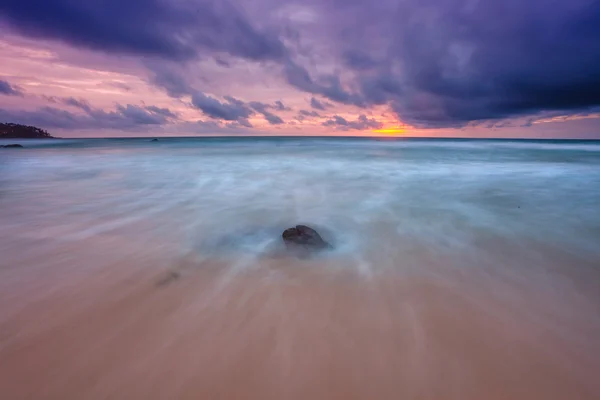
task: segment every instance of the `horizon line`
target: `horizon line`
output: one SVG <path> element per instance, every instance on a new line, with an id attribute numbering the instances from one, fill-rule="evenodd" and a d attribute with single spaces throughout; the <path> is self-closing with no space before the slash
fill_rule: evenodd
<path id="1" fill-rule="evenodd" d="M 447 137 L 425 136 L 409 136 L 373 135 L 365 136 L 351 135 L 347 136 L 339 135 L 188 135 L 184 136 L 108 136 L 86 137 L 63 137 L 41 138 L 0 138 L 0 140 L 50 140 L 54 139 L 65 140 L 93 140 L 126 139 L 156 139 L 160 140 L 175 139 L 209 139 L 220 138 L 243 139 L 261 138 L 296 139 L 368 139 L 401 140 L 500 140 L 507 141 L 516 140 L 539 141 L 600 141 L 600 138 L 548 138 L 541 137 L 537 138 L 533 137 L 477 137 L 457 136 Z"/>

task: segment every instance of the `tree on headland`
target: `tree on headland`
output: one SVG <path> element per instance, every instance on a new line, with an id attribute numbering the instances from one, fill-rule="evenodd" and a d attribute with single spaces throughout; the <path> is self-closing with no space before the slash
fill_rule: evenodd
<path id="1" fill-rule="evenodd" d="M 33 139 L 54 138 L 48 132 L 42 129 L 33 126 L 29 126 L 12 123 L 0 123 L 0 139 Z"/>

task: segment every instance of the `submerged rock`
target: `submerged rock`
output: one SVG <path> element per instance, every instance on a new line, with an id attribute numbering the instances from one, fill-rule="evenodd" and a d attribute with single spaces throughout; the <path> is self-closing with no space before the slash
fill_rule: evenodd
<path id="1" fill-rule="evenodd" d="M 328 249 L 333 247 L 323 239 L 316 230 L 304 225 L 298 225 L 295 227 L 287 229 L 282 233 L 282 238 L 288 250 L 291 250 L 297 252 L 308 253 Z"/>
<path id="2" fill-rule="evenodd" d="M 0 147 L 5 148 L 23 148 L 23 146 L 19 144 L 7 144 L 9 145 L 0 146 Z"/>

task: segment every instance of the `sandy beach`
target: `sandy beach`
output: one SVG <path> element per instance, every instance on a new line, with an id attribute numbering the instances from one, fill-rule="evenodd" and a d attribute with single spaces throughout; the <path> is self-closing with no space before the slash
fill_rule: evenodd
<path id="1" fill-rule="evenodd" d="M 266 163 L 260 146 L 246 149 L 233 146 L 152 148 L 134 143 L 127 147 L 27 149 L 4 159 L 0 203 L 0 396 L 8 400 L 318 399 L 501 400 L 595 400 L 600 398 L 600 313 L 600 275 L 595 237 L 598 219 L 594 181 L 600 178 L 587 148 L 581 151 L 581 163 L 532 162 L 532 157 L 555 158 L 555 150 L 505 151 L 520 160 L 496 164 L 471 143 L 459 162 L 453 161 L 456 148 L 415 146 L 398 150 L 380 143 L 360 160 L 337 148 L 338 156 L 287 143 Z M 311 221 L 335 248 L 306 260 L 280 252 L 282 226 Z M 419 158 L 427 150 L 426 158 L 440 161 L 424 163 Z"/>

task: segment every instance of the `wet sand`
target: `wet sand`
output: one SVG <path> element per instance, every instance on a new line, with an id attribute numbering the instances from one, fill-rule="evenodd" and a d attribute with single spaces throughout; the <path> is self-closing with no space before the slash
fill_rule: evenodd
<path id="1" fill-rule="evenodd" d="M 388 270 L 366 276 L 354 268 L 344 268 L 350 260 L 334 259 L 298 260 L 282 257 L 259 259 L 242 267 L 227 259 L 197 261 L 188 256 L 177 263 L 158 257 L 127 256 L 112 249 L 111 242 L 94 246 L 99 256 L 84 273 L 74 274 L 61 262 L 54 269 L 54 283 L 42 276 L 21 278 L 18 288 L 2 291 L 0 315 L 0 399 L 456 399 L 591 400 L 600 398 L 598 327 L 595 291 L 597 282 L 580 279 L 581 286 L 547 275 L 555 284 L 527 282 L 526 269 L 516 281 L 511 271 L 484 273 L 483 268 L 463 270 L 449 267 L 460 260 L 421 254 L 420 262 L 428 262 L 425 273 L 395 273 Z M 70 244 L 53 257 L 70 254 L 69 263 L 85 262 Z M 31 266 L 48 259 L 47 255 L 28 259 Z"/>

